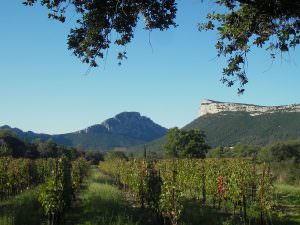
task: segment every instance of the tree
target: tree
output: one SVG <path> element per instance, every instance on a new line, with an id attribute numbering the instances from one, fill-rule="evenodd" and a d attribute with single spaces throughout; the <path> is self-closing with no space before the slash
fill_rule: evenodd
<path id="1" fill-rule="evenodd" d="M 107 152 L 104 157 L 105 160 L 110 160 L 119 159 L 123 159 L 127 160 L 127 157 L 125 153 L 121 151 L 109 151 L 111 152 Z"/>
<path id="2" fill-rule="evenodd" d="M 213 158 L 224 158 L 224 155 L 225 151 L 224 147 L 219 146 L 219 147 L 213 149 L 209 151 L 208 157 Z"/>
<path id="3" fill-rule="evenodd" d="M 9 133 L 2 133 L 0 137 L 0 156 L 11 156 L 15 158 L 17 158 L 24 157 L 26 150 L 26 144 L 15 136 Z"/>
<path id="4" fill-rule="evenodd" d="M 73 6 L 78 16 L 76 21 L 77 27 L 71 30 L 68 39 L 68 48 L 85 63 L 87 63 L 92 67 L 97 67 L 96 58 L 104 58 L 105 51 L 113 44 L 120 46 L 124 46 L 131 42 L 134 35 L 134 30 L 141 15 L 144 17 L 145 25 L 146 30 L 158 29 L 163 30 L 167 29 L 171 26 L 176 26 L 174 21 L 177 10 L 175 0 L 153 0 L 149 1 L 139 0 L 104 0 L 98 1 L 92 0 L 68 0 L 27 0 L 22 3 L 30 7 L 38 2 L 49 10 L 48 18 L 57 20 L 61 22 L 65 22 L 67 9 Z M 121 60 L 127 57 L 125 50 L 119 52 L 118 57 Z M 112 39 L 112 32 L 118 34 L 116 39 Z"/>
<path id="5" fill-rule="evenodd" d="M 238 93 L 244 93 L 244 86 L 248 81 L 245 67 L 247 55 L 252 47 L 264 47 L 271 52 L 271 57 L 275 58 L 276 54 L 280 52 L 286 52 L 291 48 L 295 48 L 300 42 L 300 2 L 297 0 L 215 0 L 213 4 L 221 6 L 221 13 L 213 11 L 207 14 L 207 21 L 199 24 L 199 30 L 217 30 L 219 38 L 215 46 L 218 51 L 218 57 L 222 56 L 227 57 L 228 61 L 227 67 L 223 68 L 223 75 L 221 81 L 229 86 L 239 83 Z M 70 32 L 68 39 L 68 47 L 82 62 L 87 63 L 92 67 L 97 67 L 97 58 L 103 59 L 106 51 L 114 44 L 118 46 L 124 47 L 131 42 L 134 36 L 134 30 L 142 16 L 145 23 L 144 29 L 151 31 L 155 29 L 163 30 L 178 26 L 175 22 L 177 11 L 177 7 L 176 0 L 101 0 L 24 0 L 23 4 L 30 6 L 38 3 L 45 7 L 49 10 L 48 17 L 57 20 L 61 22 L 65 22 L 68 9 L 73 9 L 77 14 L 76 26 Z M 127 58 L 127 53 L 124 49 L 118 52 L 118 58 L 120 61 Z"/>
<path id="6" fill-rule="evenodd" d="M 0 157 L 11 156 L 12 154 L 12 149 L 9 148 L 7 144 L 6 144 L 4 140 L 0 139 Z"/>
<path id="7" fill-rule="evenodd" d="M 199 130 L 181 130 L 177 128 L 173 128 L 168 131 L 167 136 L 167 142 L 164 147 L 166 156 L 173 157 L 177 157 L 200 158 L 205 158 L 207 152 L 210 147 L 205 143 L 205 137 L 204 133 Z"/>
<path id="8" fill-rule="evenodd" d="M 37 149 L 37 145 L 32 143 L 27 143 L 26 146 L 26 151 L 24 155 L 25 158 L 36 159 L 40 157 L 40 153 Z"/>
<path id="9" fill-rule="evenodd" d="M 37 148 L 40 153 L 40 156 L 43 158 L 53 158 L 58 157 L 58 145 L 50 140 L 49 141 L 40 143 L 38 144 Z"/>
<path id="10" fill-rule="evenodd" d="M 222 82 L 230 86 L 234 85 L 237 80 L 240 84 L 239 93 L 244 93 L 243 87 L 248 81 L 246 74 L 245 66 L 247 59 L 247 55 L 253 46 L 261 48 L 266 47 L 266 50 L 270 51 L 273 60 L 278 52 L 287 52 L 291 48 L 295 48 L 300 42 L 300 2 L 293 0 L 221 0 L 216 3 L 226 8 L 224 13 L 220 13 L 212 12 L 207 15 L 208 22 L 199 25 L 199 30 L 217 30 L 219 38 L 215 46 L 218 51 L 218 56 L 223 56 L 228 57 L 228 63 L 227 67 L 223 69 L 223 73 Z"/>
<path id="11" fill-rule="evenodd" d="M 72 160 L 74 160 L 82 156 L 83 156 L 84 152 L 77 151 L 79 150 L 73 147 L 72 147 L 68 149 L 71 161 Z"/>
<path id="12" fill-rule="evenodd" d="M 104 156 L 103 153 L 95 151 L 89 150 L 91 151 L 87 151 L 85 154 L 85 156 L 86 160 L 87 160 L 91 162 L 91 164 L 96 165 L 98 165 L 100 161 L 103 161 L 104 160 Z"/>
<path id="13" fill-rule="evenodd" d="M 169 129 L 167 135 L 167 143 L 163 146 L 165 150 L 165 154 L 166 156 L 175 157 L 175 158 L 179 157 L 179 153 L 178 148 L 181 144 L 180 141 L 180 128 L 179 130 L 176 126 L 175 128 Z"/>
<path id="14" fill-rule="evenodd" d="M 300 162 L 300 144 L 296 142 L 289 142 L 279 143 L 281 142 L 273 144 L 269 148 L 269 150 L 271 153 L 273 160 L 278 162 L 287 160 L 291 160 L 293 159 L 296 163 Z"/>

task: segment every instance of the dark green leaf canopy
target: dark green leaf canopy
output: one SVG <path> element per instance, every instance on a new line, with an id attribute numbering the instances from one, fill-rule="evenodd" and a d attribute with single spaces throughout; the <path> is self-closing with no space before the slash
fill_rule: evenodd
<path id="1" fill-rule="evenodd" d="M 278 53 L 289 51 L 290 48 L 295 48 L 300 42 L 300 0 L 213 0 L 214 4 L 221 6 L 221 12 L 212 11 L 207 14 L 207 22 L 200 21 L 199 30 L 217 30 L 219 37 L 215 46 L 218 52 L 218 56 L 222 56 L 226 57 L 228 61 L 227 66 L 223 70 L 223 75 L 221 81 L 227 85 L 232 86 L 237 83 L 239 84 L 238 93 L 244 93 L 244 86 L 248 81 L 245 67 L 247 60 L 247 55 L 252 47 L 264 48 L 269 51 L 273 60 Z M 68 39 L 68 47 L 82 62 L 87 63 L 92 67 L 97 67 L 97 58 L 104 59 L 105 52 L 113 45 L 122 46 L 125 48 L 119 52 L 117 57 L 120 61 L 127 58 L 125 46 L 132 41 L 137 23 L 141 17 L 145 23 L 144 29 L 151 31 L 154 29 L 165 30 L 177 26 L 175 22 L 177 11 L 177 7 L 176 0 L 25 0 L 24 4 L 30 6 L 38 3 L 45 7 L 49 10 L 48 17 L 54 19 L 64 22 L 66 18 L 66 13 L 68 9 L 76 11 L 77 15 L 76 25 L 70 32 Z"/>
<path id="2" fill-rule="evenodd" d="M 278 53 L 289 51 L 290 48 L 295 48 L 300 42 L 300 0 L 220 0 L 215 2 L 226 10 L 222 13 L 212 12 L 207 15 L 208 21 L 199 25 L 200 30 L 217 30 L 219 37 L 215 46 L 218 51 L 218 56 L 223 56 L 227 57 L 228 61 L 227 67 L 223 69 L 223 76 L 221 81 L 229 86 L 233 85 L 238 81 L 240 85 L 238 90 L 239 94 L 244 92 L 244 86 L 248 81 L 245 66 L 247 59 L 247 55 L 252 47 L 266 48 L 270 53 L 273 60 Z"/>
<path id="3" fill-rule="evenodd" d="M 174 21 L 177 9 L 175 0 L 99 0 L 26 0 L 23 4 L 31 6 L 38 2 L 43 6 L 47 7 L 49 11 L 48 17 L 54 19 L 64 22 L 66 18 L 66 11 L 74 9 L 77 13 L 76 27 L 72 29 L 68 37 L 68 48 L 85 63 L 87 63 L 92 67 L 97 67 L 96 58 L 104 58 L 105 51 L 113 44 L 120 46 L 125 46 L 130 43 L 134 35 L 134 30 L 140 17 L 143 17 L 145 24 L 144 29 L 149 30 L 158 29 L 163 30 L 167 29 L 171 26 L 176 26 Z M 118 57 L 119 60 L 126 59 L 126 50 L 119 52 Z M 112 36 L 116 36 L 115 40 Z"/>
<path id="4" fill-rule="evenodd" d="M 205 143 L 205 137 L 204 133 L 199 130 L 181 130 L 177 128 L 173 128 L 168 131 L 167 136 L 167 143 L 164 145 L 165 151 L 166 156 L 173 157 L 178 158 L 176 157 L 189 158 L 205 158 L 207 152 L 210 147 Z"/>

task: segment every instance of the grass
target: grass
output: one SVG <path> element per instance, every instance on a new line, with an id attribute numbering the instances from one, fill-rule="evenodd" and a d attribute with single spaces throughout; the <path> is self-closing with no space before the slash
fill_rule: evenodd
<path id="1" fill-rule="evenodd" d="M 300 225 L 300 187 L 286 184 L 275 184 L 274 189 L 275 194 L 274 197 L 275 205 L 272 214 L 271 225 Z M 181 221 L 185 225 L 197 225 L 201 224 L 218 225 L 227 224 L 231 225 L 238 224 L 243 224 L 240 217 L 238 215 L 234 216 L 230 213 L 227 213 L 222 210 L 218 210 L 208 207 L 202 209 L 201 204 L 199 201 L 188 200 L 184 202 L 184 208 Z M 260 222 L 253 222 L 259 220 L 259 214 L 255 210 L 255 208 L 249 208 L 248 211 L 248 215 L 255 225 Z"/>
<path id="2" fill-rule="evenodd" d="M 286 184 L 276 184 L 275 187 L 275 211 L 277 215 L 274 220 L 279 222 L 278 223 L 282 224 L 293 225 L 299 225 L 300 223 L 300 187 Z"/>
<path id="3" fill-rule="evenodd" d="M 77 195 L 77 199 L 66 213 L 61 225 L 154 225 L 158 224 L 154 215 L 151 211 L 145 209 L 141 209 L 130 200 L 124 198 L 124 193 L 115 186 L 111 178 L 103 174 L 95 167 L 93 167 L 87 179 L 81 192 Z M 31 190 L 28 190 L 17 196 L 0 203 L 0 225 L 37 225 L 46 224 L 37 199 L 39 188 L 37 187 Z M 275 200 L 274 215 L 272 221 L 272 225 L 300 225 L 300 187 L 283 184 L 275 184 Z M 184 203 L 184 208 L 180 225 L 220 225 L 227 224 L 229 225 L 240 224 L 240 220 L 237 215 L 234 219 L 231 214 L 207 207 L 203 209 L 198 201 L 186 200 Z"/>
<path id="4" fill-rule="evenodd" d="M 300 187 L 290 185 L 286 184 L 276 184 L 275 187 L 275 200 L 276 198 L 279 204 L 290 205 L 296 205 L 300 206 Z"/>
<path id="5" fill-rule="evenodd" d="M 72 206 L 66 213 L 64 219 L 60 225 L 142 225 L 149 225 L 156 224 L 152 213 L 145 209 L 134 207 L 126 201 L 122 192 L 117 187 L 113 185 L 112 179 L 104 175 L 96 168 L 92 168 L 90 174 L 86 180 L 83 188 L 78 195 L 77 199 Z M 44 216 L 37 198 L 38 198 L 39 186 L 30 190 L 28 190 L 14 197 L 0 203 L 0 225 L 38 225 L 47 224 L 47 220 Z"/>
<path id="6" fill-rule="evenodd" d="M 182 219 L 181 218 L 182 225 L 201 225 L 199 224 L 208 225 L 220 225 L 228 216 L 227 214 L 221 213 L 217 210 L 216 209 L 204 208 L 201 205 L 198 201 L 186 201 L 184 204 L 184 208 L 183 212 Z"/>
<path id="7" fill-rule="evenodd" d="M 4 201 L 0 203 L 0 225 L 39 225 L 43 223 L 44 219 L 43 214 L 41 210 L 37 199 L 39 187 L 32 188 L 34 189 L 27 190 L 20 194 L 14 197 Z"/>
<path id="8" fill-rule="evenodd" d="M 64 224 L 69 225 L 137 225 L 141 224 L 145 225 L 155 224 L 153 221 L 153 217 L 149 211 L 130 205 L 125 199 L 121 191 L 112 184 L 112 180 L 107 176 L 102 174 L 97 168 L 93 168 L 89 177 L 86 183 L 86 187 L 80 194 L 78 199 L 73 207 L 66 213 Z"/>
<path id="9" fill-rule="evenodd" d="M 90 176 L 87 181 L 87 186 L 84 191 L 80 194 L 79 198 L 75 205 L 67 215 L 65 224 L 69 225 L 73 224 L 82 225 L 157 225 L 152 213 L 137 207 L 133 207 L 131 203 L 127 201 L 121 191 L 117 187 L 113 185 L 112 179 L 100 173 L 97 168 L 93 168 Z M 277 215 L 273 217 L 272 224 L 275 225 L 300 225 L 300 189 L 297 187 L 288 185 L 278 184 L 275 188 L 276 207 L 274 213 Z M 208 208 L 202 208 L 200 202 L 190 201 L 187 200 L 184 204 L 185 205 L 180 224 L 183 225 L 202 225 L 200 224 L 218 225 L 229 224 L 227 225 L 241 224 L 241 220 L 239 216 L 232 217 L 231 213 L 228 213 L 207 207 Z"/>

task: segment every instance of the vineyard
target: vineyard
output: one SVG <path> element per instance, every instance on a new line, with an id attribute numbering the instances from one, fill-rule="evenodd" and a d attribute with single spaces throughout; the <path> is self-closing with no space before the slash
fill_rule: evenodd
<path id="1" fill-rule="evenodd" d="M 4 201 L 13 197 L 29 189 L 32 189 L 37 186 L 40 186 L 38 196 L 38 200 L 41 207 L 50 224 L 57 224 L 64 212 L 70 205 L 79 189 L 84 177 L 87 175 L 88 169 L 88 164 L 86 160 L 82 158 L 79 158 L 73 161 L 69 160 L 66 156 L 60 158 L 38 159 L 37 160 L 5 158 L 0 158 L 0 193 L 1 201 Z"/>
<path id="2" fill-rule="evenodd" d="M 205 208 L 211 208 L 225 212 L 234 216 L 239 219 L 242 224 L 271 224 L 271 212 L 273 204 L 273 188 L 271 171 L 269 166 L 265 164 L 258 166 L 246 160 L 236 159 L 224 159 L 220 160 L 214 159 L 203 160 L 193 159 L 170 160 L 152 161 L 140 159 L 133 159 L 128 161 L 124 160 L 117 160 L 100 163 L 100 170 L 114 178 L 116 184 L 120 186 L 123 190 L 130 193 L 139 203 L 143 207 L 147 207 L 155 211 L 162 224 L 168 224 L 177 225 L 180 221 L 182 213 L 185 209 L 185 202 L 190 199 Z"/>
<path id="3" fill-rule="evenodd" d="M 1 196 L 0 209 L 0 225 L 75 225 L 97 224 L 106 225 L 197 225 L 201 224 L 222 225 L 286 225 L 298 225 L 300 198 L 300 190 L 295 186 L 280 186 L 281 192 L 278 192 L 278 185 L 274 181 L 273 172 L 269 164 L 257 164 L 245 159 L 189 159 L 155 160 L 137 158 L 125 159 L 116 158 L 100 162 L 99 166 L 90 167 L 86 159 L 80 157 L 74 160 L 64 156 L 57 158 L 40 159 L 32 160 L 28 159 L 0 158 L 0 192 Z M 13 211 L 6 211 L 7 202 L 17 202 Z M 278 219 L 277 212 L 281 213 L 283 219 Z M 22 204 L 18 203 L 21 198 Z"/>

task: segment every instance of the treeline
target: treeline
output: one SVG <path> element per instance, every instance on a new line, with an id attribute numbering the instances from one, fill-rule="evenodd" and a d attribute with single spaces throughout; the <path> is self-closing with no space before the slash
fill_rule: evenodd
<path id="1" fill-rule="evenodd" d="M 166 136 L 166 143 L 163 145 L 164 149 L 164 153 L 159 155 L 149 151 L 147 151 L 147 157 L 156 159 L 169 158 L 245 158 L 250 159 L 254 162 L 259 164 L 264 163 L 270 163 L 272 171 L 276 180 L 281 183 L 286 183 L 294 185 L 300 185 L 300 140 L 296 140 L 283 142 L 279 142 L 264 146 L 244 144 L 240 144 L 230 147 L 219 147 L 212 149 L 207 144 L 205 141 L 206 137 L 204 133 L 198 130 L 181 130 L 177 128 L 174 128 L 169 130 Z M 145 156 L 146 149 L 144 149 L 144 158 Z"/>
<path id="2" fill-rule="evenodd" d="M 212 149 L 208 152 L 207 157 L 214 158 L 248 158 L 254 161 L 254 162 L 261 163 L 265 162 L 270 163 L 273 172 L 276 179 L 280 182 L 294 184 L 300 184 L 300 140 L 295 140 L 291 141 L 283 142 L 278 142 L 267 146 L 249 145 L 240 144 L 232 147 L 219 147 Z"/>
<path id="3" fill-rule="evenodd" d="M 50 140 L 45 142 L 38 140 L 34 141 L 33 143 L 29 143 L 24 141 L 20 139 L 13 133 L 9 131 L 5 130 L 0 130 L 0 157 L 24 158 L 29 159 L 54 158 L 58 158 L 64 156 L 68 157 L 72 160 L 82 157 L 89 161 L 93 164 L 97 164 L 104 159 L 104 153 L 93 151 L 86 151 L 76 148 L 59 145 Z"/>
<path id="4" fill-rule="evenodd" d="M 278 142 L 267 146 L 251 145 L 240 144 L 232 147 L 218 147 L 209 151 L 208 157 L 219 158 L 250 158 L 256 161 L 261 162 L 274 162 L 291 161 L 296 163 L 300 163 L 300 140 L 296 140 L 294 141 L 282 142 Z"/>

